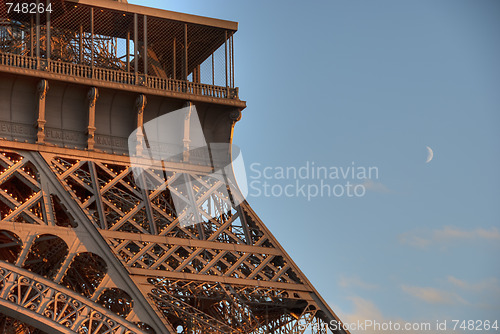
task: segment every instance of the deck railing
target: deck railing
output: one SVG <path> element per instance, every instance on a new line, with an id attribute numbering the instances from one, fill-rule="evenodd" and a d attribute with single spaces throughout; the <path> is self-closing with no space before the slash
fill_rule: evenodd
<path id="1" fill-rule="evenodd" d="M 238 88 L 224 87 L 167 78 L 163 78 L 141 74 L 103 68 L 93 67 L 78 64 L 62 62 L 21 55 L 0 52 L 0 65 L 16 67 L 26 69 L 43 71 L 61 75 L 129 85 L 137 85 L 153 89 L 174 92 L 186 93 L 200 96 L 227 99 L 238 99 Z"/>

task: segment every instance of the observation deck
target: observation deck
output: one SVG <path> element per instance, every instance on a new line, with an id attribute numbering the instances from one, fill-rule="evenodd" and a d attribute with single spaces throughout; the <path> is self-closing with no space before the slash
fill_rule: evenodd
<path id="1" fill-rule="evenodd" d="M 50 2 L 51 12 L 24 13 L 8 7 L 4 1 L 0 4 L 0 73 L 8 73 L 93 86 L 206 103 L 210 103 L 245 108 L 245 102 L 240 100 L 234 78 L 234 35 L 237 30 L 237 23 L 228 21 L 150 8 L 108 0 L 62 0 Z"/>

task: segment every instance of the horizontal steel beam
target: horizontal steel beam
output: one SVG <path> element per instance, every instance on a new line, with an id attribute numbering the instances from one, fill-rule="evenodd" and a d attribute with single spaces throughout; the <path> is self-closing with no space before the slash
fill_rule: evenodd
<path id="1" fill-rule="evenodd" d="M 206 275 L 187 273 L 183 273 L 160 270 L 154 270 L 138 268 L 127 268 L 133 276 L 158 277 L 177 279 L 190 280 L 202 282 L 215 282 L 243 286 L 254 286 L 272 288 L 287 290 L 293 290 L 311 292 L 311 288 L 307 285 L 302 284 L 286 283 L 268 281 L 247 279 L 241 278 L 225 277 L 210 275 Z"/>
<path id="2" fill-rule="evenodd" d="M 74 159 L 98 161 L 108 164 L 113 164 L 113 163 L 130 165 L 130 157 L 126 155 L 120 155 L 108 153 L 67 148 L 48 145 L 27 143 L 0 139 L 0 148 L 17 150 L 34 151 L 44 154 L 44 153 Z M 163 166 L 170 171 L 187 172 L 191 172 L 203 174 L 209 174 L 213 172 L 211 167 L 205 166 L 182 163 L 170 162 L 163 162 Z M 136 159 L 137 161 L 134 160 L 134 165 L 141 166 L 141 159 Z"/>
<path id="3" fill-rule="evenodd" d="M 240 244 L 224 243 L 212 241 L 191 239 L 179 238 L 163 236 L 159 235 L 143 234 L 106 230 L 102 230 L 101 233 L 104 237 L 138 241 L 158 243 L 161 244 L 176 245 L 200 248 L 225 250 L 228 251 L 275 255 L 283 255 L 281 251 L 275 248 L 252 246 L 244 244 Z"/>

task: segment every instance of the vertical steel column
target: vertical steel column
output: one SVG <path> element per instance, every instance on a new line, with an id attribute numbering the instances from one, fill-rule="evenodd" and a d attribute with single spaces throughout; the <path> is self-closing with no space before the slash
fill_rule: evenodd
<path id="1" fill-rule="evenodd" d="M 147 17 L 148 16 L 144 15 L 143 27 L 143 31 L 144 53 L 143 59 L 144 63 L 144 74 L 147 75 L 148 73 L 148 56 L 147 37 Z"/>
<path id="2" fill-rule="evenodd" d="M 190 123 L 192 111 L 192 106 L 193 106 L 191 101 L 187 101 L 187 106 L 189 107 L 185 113 L 184 122 L 184 132 L 183 143 L 184 147 L 183 154 L 183 162 L 189 163 L 190 151 L 190 145 L 191 141 L 190 137 Z"/>
<path id="3" fill-rule="evenodd" d="M 94 66 L 94 9 L 95 8 L 91 7 L 91 12 L 90 10 L 91 18 L 90 24 L 91 28 L 91 60 L 90 58 L 91 65 L 90 65 L 92 69 Z"/>
<path id="4" fill-rule="evenodd" d="M 185 22 L 184 27 L 184 63 L 183 70 L 184 72 L 183 79 L 187 81 L 188 77 L 188 47 L 187 42 L 188 44 L 188 38 L 187 25 Z"/>
<path id="5" fill-rule="evenodd" d="M 143 115 L 145 108 L 147 104 L 147 99 L 144 94 L 140 94 L 136 99 L 135 104 L 136 108 L 136 112 L 137 118 L 136 127 L 138 130 L 136 133 L 136 155 L 140 157 L 143 153 L 144 139 L 145 135 L 143 125 Z M 147 137 L 146 139 L 146 146 L 148 147 Z"/>
<path id="6" fill-rule="evenodd" d="M 50 18 L 50 12 L 48 11 L 46 11 L 46 57 L 48 61 L 51 57 L 51 42 L 50 27 L 51 23 Z M 50 0 L 46 0 L 46 6 L 47 8 L 50 3 Z"/>
<path id="7" fill-rule="evenodd" d="M 126 53 L 127 71 L 128 72 L 130 72 L 130 31 L 127 31 L 126 48 Z"/>
<path id="8" fill-rule="evenodd" d="M 97 87 L 91 87 L 88 92 L 87 96 L 88 106 L 88 115 L 87 138 L 87 150 L 93 150 L 95 145 L 95 133 L 96 129 L 95 124 L 95 112 L 96 102 L 99 95 Z"/>
<path id="9" fill-rule="evenodd" d="M 214 53 L 212 53 L 212 58 L 211 56 L 212 60 L 212 85 L 215 85 L 215 76 L 214 72 L 215 70 L 214 57 Z"/>
<path id="10" fill-rule="evenodd" d="M 34 55 L 34 27 L 33 29 L 34 24 L 34 20 L 32 15 L 30 15 L 30 56 L 33 57 Z"/>
<path id="11" fill-rule="evenodd" d="M 175 81 L 177 77 L 176 76 L 176 37 L 174 37 L 173 42 L 173 78 Z"/>
<path id="12" fill-rule="evenodd" d="M 37 134 L 37 138 L 36 142 L 39 144 L 44 144 L 45 135 L 46 113 L 46 99 L 47 93 L 49 89 L 49 84 L 47 80 L 43 79 L 38 82 L 37 88 L 37 118 L 36 125 L 35 123 Z"/>
<path id="13" fill-rule="evenodd" d="M 227 30 L 225 30 L 225 79 L 226 87 L 228 87 L 228 51 L 227 34 Z"/>
<path id="14" fill-rule="evenodd" d="M 40 14 L 37 9 L 35 16 L 36 14 L 36 57 L 39 58 L 40 58 L 40 42 L 41 38 L 40 33 Z M 38 9 L 39 6 L 39 0 L 36 0 L 36 5 Z"/>
<path id="15" fill-rule="evenodd" d="M 83 27 L 81 23 L 80 25 L 79 43 L 79 54 L 80 64 L 83 64 L 83 31 Z"/>
<path id="16" fill-rule="evenodd" d="M 228 39 L 229 58 L 228 61 L 229 67 L 228 71 L 229 79 L 229 87 L 232 87 L 232 45 L 231 36 L 229 36 Z"/>
<path id="17" fill-rule="evenodd" d="M 136 109 L 136 128 L 140 130 L 136 134 L 136 152 L 137 156 L 141 156 L 143 152 L 143 142 L 145 134 L 144 132 L 144 111 L 147 104 L 147 100 L 146 95 L 140 94 L 137 98 L 135 103 Z M 145 207 L 146 213 L 150 228 L 150 232 L 154 235 L 158 234 L 158 233 L 151 204 L 150 194 L 146 187 L 140 187 Z M 146 179 L 144 175 L 146 173 L 141 173 L 140 178 L 142 184 L 146 185 Z"/>
<path id="18" fill-rule="evenodd" d="M 138 70 L 138 56 L 137 58 L 138 50 L 138 17 L 137 13 L 134 13 L 134 72 L 136 76 L 137 76 Z M 137 81 L 137 77 L 136 78 Z"/>
<path id="19" fill-rule="evenodd" d="M 235 76 L 234 69 L 234 32 L 231 36 L 231 57 L 232 55 L 231 63 L 232 67 L 231 74 L 232 81 L 231 82 L 231 88 L 233 88 L 235 87 L 234 76 Z"/>

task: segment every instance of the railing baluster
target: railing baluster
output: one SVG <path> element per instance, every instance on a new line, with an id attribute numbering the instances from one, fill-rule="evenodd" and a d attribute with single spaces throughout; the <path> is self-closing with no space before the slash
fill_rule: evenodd
<path id="1" fill-rule="evenodd" d="M 91 67 L 86 65 L 66 63 L 59 61 L 46 60 L 47 66 L 47 71 L 57 74 L 76 77 L 91 78 L 95 80 L 112 82 L 133 85 L 138 83 L 135 76 L 131 73 L 127 73 L 116 70 Z M 145 86 L 152 89 L 185 93 L 218 98 L 230 98 L 232 91 L 229 87 L 223 87 L 168 78 L 164 78 L 145 76 Z M 38 64 L 43 59 L 38 59 L 34 57 L 11 54 L 7 54 L 0 52 L 0 64 L 3 65 L 23 68 L 37 70 L 41 70 Z"/>

